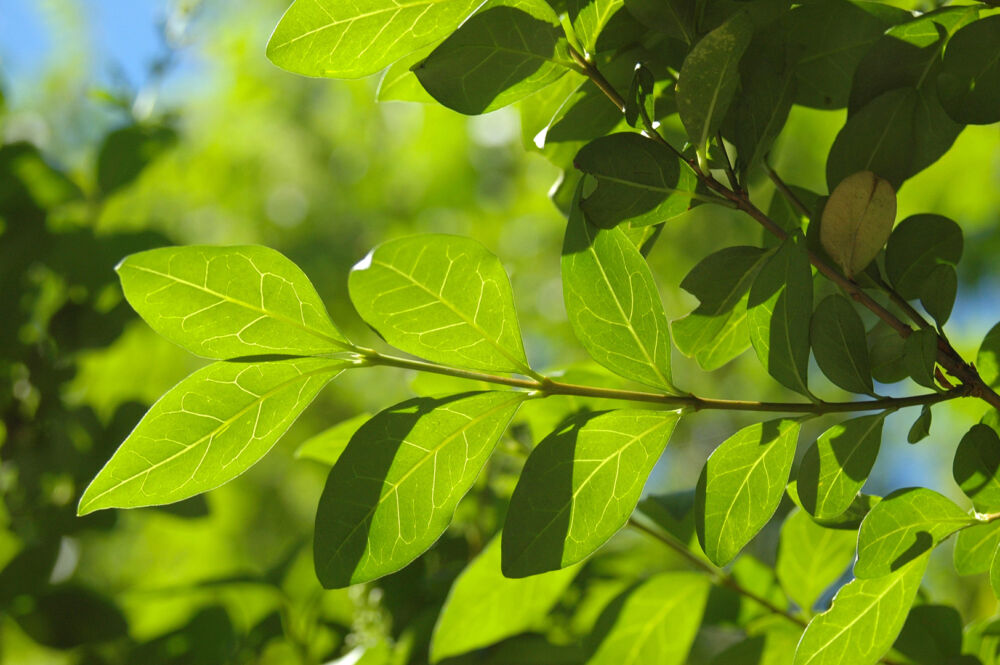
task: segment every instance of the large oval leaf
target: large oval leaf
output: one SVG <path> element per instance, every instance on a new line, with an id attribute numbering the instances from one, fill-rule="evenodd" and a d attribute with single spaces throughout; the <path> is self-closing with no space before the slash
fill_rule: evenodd
<path id="1" fill-rule="evenodd" d="M 954 265 L 961 259 L 964 241 L 961 227 L 950 219 L 940 215 L 922 214 L 911 216 L 900 222 L 893 231 L 887 243 L 885 265 L 888 278 L 899 294 L 907 300 L 918 298 L 925 282 L 937 266 L 943 263 Z"/>
<path id="2" fill-rule="evenodd" d="M 851 530 L 826 528 L 816 523 L 809 514 L 798 509 L 789 514 L 782 526 L 775 569 L 778 579 L 789 598 L 808 612 L 827 588 L 839 579 L 854 558 L 856 536 Z"/>
<path id="3" fill-rule="evenodd" d="M 1000 49 L 1000 17 L 993 15 L 974 22 L 960 29 L 949 42 L 937 80 L 937 90 L 941 103 L 951 117 L 957 122 L 975 124 L 989 124 L 1000 121 Z"/>
<path id="4" fill-rule="evenodd" d="M 961 575 L 970 575 L 988 572 L 995 553 L 1000 545 L 1000 522 L 995 521 L 988 523 L 978 524 L 962 530 L 957 534 L 953 555 L 953 561 L 956 572 Z"/>
<path id="5" fill-rule="evenodd" d="M 838 294 L 833 294 L 821 301 L 813 313 L 810 324 L 810 342 L 818 365 L 825 375 L 838 386 L 850 392 L 872 394 L 873 386 L 864 324 L 849 300 Z"/>

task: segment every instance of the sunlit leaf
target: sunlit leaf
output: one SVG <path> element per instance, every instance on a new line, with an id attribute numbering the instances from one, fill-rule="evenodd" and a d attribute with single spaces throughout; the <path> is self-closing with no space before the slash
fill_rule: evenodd
<path id="1" fill-rule="evenodd" d="M 1000 520 L 988 523 L 978 524 L 962 530 L 957 535 L 953 552 L 953 561 L 956 572 L 962 575 L 970 575 L 988 572 L 995 552 L 1000 545 Z"/>
<path id="2" fill-rule="evenodd" d="M 354 434 L 372 415 L 368 413 L 362 413 L 339 423 L 311 437 L 299 446 L 295 453 L 295 457 L 309 459 L 332 466 L 346 447 Z"/>
<path id="3" fill-rule="evenodd" d="M 775 567 L 778 579 L 788 596 L 801 607 L 807 610 L 811 609 L 822 593 L 842 575 L 854 558 L 856 535 L 849 530 L 825 528 L 815 523 L 808 513 L 797 510 L 789 514 L 782 526 L 777 559 Z"/>
<path id="4" fill-rule="evenodd" d="M 983 339 L 976 357 L 976 366 L 983 381 L 992 388 L 1000 388 L 1000 323 L 994 325 Z"/>
<path id="5" fill-rule="evenodd" d="M 844 512 L 832 518 L 820 518 L 812 516 L 814 521 L 818 524 L 829 528 L 857 530 L 864 518 L 870 511 L 872 507 L 880 501 L 881 497 L 873 495 L 858 493 Z M 786 486 L 786 492 L 791 501 L 797 506 L 807 511 L 798 492 L 798 480 L 793 480 Z"/>

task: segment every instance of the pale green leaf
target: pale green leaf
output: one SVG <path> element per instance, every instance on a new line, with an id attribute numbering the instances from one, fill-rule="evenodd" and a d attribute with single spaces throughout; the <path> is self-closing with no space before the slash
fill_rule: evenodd
<path id="1" fill-rule="evenodd" d="M 988 572 L 995 552 L 1000 545 L 1000 520 L 988 523 L 978 524 L 962 530 L 957 535 L 953 552 L 953 561 L 956 572 L 961 575 L 970 575 Z"/>
<path id="2" fill-rule="evenodd" d="M 526 578 L 512 579 L 504 577 L 501 572 L 501 536 L 497 535 L 457 578 L 450 591 L 433 631 L 430 649 L 430 661 L 435 663 L 447 657 L 462 654 L 494 643 L 529 629 L 547 614 L 579 571 L 579 565 Z"/>
<path id="3" fill-rule="evenodd" d="M 949 499 L 927 488 L 905 488 L 893 492 L 873 508 L 861 525 L 858 542 L 858 559 L 854 567 L 855 576 L 860 579 L 880 577 L 894 572 L 915 558 L 930 550 L 955 531 L 976 524 L 976 519 L 966 513 Z"/>
<path id="4" fill-rule="evenodd" d="M 667 572 L 653 576 L 629 592 L 622 605 L 613 618 L 613 624 L 587 661 L 587 665 L 684 665 L 698 629 L 711 587 L 710 581 L 703 574 L 690 572 Z"/>
<path id="5" fill-rule="evenodd" d="M 302 443 L 295 452 L 295 457 L 309 459 L 332 466 L 337 460 L 347 446 L 354 433 L 372 416 L 368 413 L 362 413 L 339 423 L 319 433 Z"/>
<path id="6" fill-rule="evenodd" d="M 349 296 L 363 319 L 391 344 L 403 350 L 436 362 L 475 369 L 523 373 L 530 372 L 524 352 L 509 279 L 498 259 L 475 240 L 458 236 L 426 234 L 386 242 L 377 247 L 352 269 L 349 279 Z"/>
<path id="7" fill-rule="evenodd" d="M 380 81 L 376 97 L 378 102 L 393 101 L 401 101 L 425 103 L 434 103 L 434 98 L 427 93 L 412 70 L 413 66 L 425 59 L 433 49 L 428 47 L 420 49 L 400 59 L 386 69 Z"/>
<path id="8" fill-rule="evenodd" d="M 873 579 L 853 580 L 839 590 L 830 609 L 814 618 L 807 627 L 796 649 L 794 665 L 874 665 L 891 647 L 904 624 L 909 610 L 918 591 L 928 560 L 928 556 L 922 556 L 889 574 Z"/>
<path id="9" fill-rule="evenodd" d="M 962 438 L 955 453 L 953 464 L 953 477 L 962 490 L 972 501 L 977 511 L 986 513 L 1000 510 L 1000 436 L 988 425 L 976 424 Z"/>
<path id="10" fill-rule="evenodd" d="M 585 559 L 622 528 L 635 508 L 647 478 L 663 451 L 680 415 L 676 411 L 616 410 L 593 417 L 572 421 L 542 440 L 529 456 L 511 498 L 504 527 L 503 544 L 503 572 L 510 577 L 521 577 L 564 567 Z"/>
<path id="11" fill-rule="evenodd" d="M 599 51 L 598 45 L 602 33 L 616 15 L 624 6 L 623 0 L 571 0 L 568 4 L 569 13 L 574 34 L 587 53 L 595 54 Z"/>
<path id="12" fill-rule="evenodd" d="M 836 385 L 850 392 L 872 394 L 873 388 L 868 350 L 863 322 L 851 302 L 839 294 L 833 294 L 821 301 L 813 312 L 810 325 L 810 341 L 817 363 L 826 376 Z"/>
<path id="13" fill-rule="evenodd" d="M 430 547 L 449 525 L 459 500 L 468 492 L 526 394 L 513 392 L 485 392 L 462 394 L 439 399 L 415 398 L 381 411 L 357 431 L 331 470 L 317 510 L 314 546 L 315 569 L 320 582 L 327 588 L 337 588 L 383 576 L 402 568 Z"/>
<path id="14" fill-rule="evenodd" d="M 989 573 L 991 587 L 996 598 L 1000 601 L 1000 547 L 999 545 L 993 556 Z"/>
<path id="15" fill-rule="evenodd" d="M 267 58 L 280 67 L 303 75 L 339 78 L 359 78 L 377 72 L 398 59 L 422 47 L 436 42 L 453 32 L 482 0 L 358 0 L 349 3 L 336 0 L 296 0 L 283 16 L 267 44 Z"/>
<path id="16" fill-rule="evenodd" d="M 674 393 L 670 372 L 670 341 L 667 321 L 651 271 L 639 251 L 620 228 L 601 229 L 589 223 L 579 208 L 579 187 L 568 224 L 562 254 L 562 281 L 567 314 L 575 334 L 594 360 L 621 376 Z"/>
<path id="17" fill-rule="evenodd" d="M 745 427 L 721 444 L 708 459 L 699 479 L 695 505 L 698 536 L 706 555 L 717 565 L 724 565 L 733 559 L 770 519 L 780 503 L 794 458 L 799 426 L 798 421 L 778 419 Z"/>
<path id="18" fill-rule="evenodd" d="M 856 535 L 850 530 L 826 528 L 815 523 L 809 514 L 801 510 L 795 510 L 787 516 L 781 530 L 777 560 L 775 568 L 778 579 L 788 596 L 803 609 L 809 611 L 827 588 L 839 579 L 854 559 Z"/>
<path id="19" fill-rule="evenodd" d="M 341 351 L 351 346 L 332 323 L 320 298 L 306 276 L 295 264 L 273 249 L 257 246 L 220 247 L 204 246 L 160 248 L 130 255 L 117 266 L 125 296 L 132 306 L 154 330 L 171 341 L 200 356 L 219 359 L 272 354 L 305 355 Z"/>
<path id="20" fill-rule="evenodd" d="M 222 485 L 242 473 L 264 456 L 321 389 L 348 365 L 342 361 L 314 358 L 296 358 L 263 362 L 216 362 L 193 373 L 170 390 L 154 404 L 87 488 L 80 500 L 78 511 L 81 515 L 105 508 L 149 506 L 176 502 Z"/>

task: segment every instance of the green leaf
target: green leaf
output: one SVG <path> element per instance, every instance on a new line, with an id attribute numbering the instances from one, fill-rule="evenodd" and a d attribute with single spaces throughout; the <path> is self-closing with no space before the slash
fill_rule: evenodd
<path id="1" fill-rule="evenodd" d="M 338 78 L 359 78 L 377 72 L 398 59 L 424 46 L 435 43 L 454 31 L 465 18 L 477 7 L 481 0 L 412 0 L 402 3 L 392 0 L 358 0 L 349 4 L 332 0 L 297 0 L 285 13 L 268 42 L 266 54 L 273 63 L 287 70 L 304 75 Z"/>
<path id="2" fill-rule="evenodd" d="M 746 324 L 746 297 L 752 282 L 764 261 L 770 254 L 756 247 L 737 246 L 726 248 L 710 255 L 697 264 L 679 285 L 700 300 L 700 305 L 689 315 L 671 324 L 674 342 L 683 354 L 697 359 L 701 367 L 708 371 L 718 368 L 747 349 L 750 345 Z"/>
<path id="3" fill-rule="evenodd" d="M 696 522 L 699 540 L 705 553 L 712 562 L 720 566 L 730 562 L 770 519 L 780 503 L 794 458 L 799 426 L 798 421 L 779 419 L 751 425 L 740 430 L 720 445 L 707 460 L 699 479 L 696 497 Z"/>
<path id="4" fill-rule="evenodd" d="M 338 588 L 377 578 L 400 569 L 428 549 L 448 527 L 460 499 L 468 492 L 526 394 L 506 391 L 463 394 L 440 399 L 413 398 L 382 411 L 357 431 L 331 471 L 319 503 L 316 518 L 314 553 L 317 576 L 325 588 Z"/>
<path id="5" fill-rule="evenodd" d="M 789 514 L 782 526 L 775 569 L 778 579 L 788 597 L 808 612 L 827 588 L 838 580 L 854 559 L 856 534 L 847 530 L 826 528 L 816 524 L 809 514 L 801 510 L 795 510 Z"/>
<path id="6" fill-rule="evenodd" d="M 861 171 L 848 176 L 838 184 L 829 197 L 824 207 L 821 220 L 820 237 L 823 249 L 837 264 L 848 278 L 853 278 L 860 273 L 877 257 L 890 235 L 896 214 L 896 195 L 888 182 L 869 171 Z"/>
<path id="7" fill-rule="evenodd" d="M 953 665 L 981 665 L 976 659 L 970 661 L 961 657 L 963 624 L 961 616 L 955 608 L 950 606 L 925 604 L 917 605 L 911 609 L 901 632 L 894 645 L 894 650 L 903 655 L 916 665 L 941 665 L 946 663 Z"/>
<path id="8" fill-rule="evenodd" d="M 579 186 L 569 220 L 562 252 L 562 279 L 566 310 L 574 333 L 594 360 L 621 376 L 671 392 L 677 392 L 672 383 L 670 369 L 670 343 L 667 321 L 651 271 L 639 251 L 620 228 L 601 229 L 588 223 L 579 206 L 580 190 Z"/>
<path id="9" fill-rule="evenodd" d="M 983 340 L 976 357 L 976 367 L 984 383 L 992 388 L 1000 388 L 1000 322 L 992 327 Z"/>
<path id="10" fill-rule="evenodd" d="M 856 530 L 860 527 L 861 522 L 875 504 L 882 499 L 877 496 L 859 493 L 854 498 L 846 511 L 832 518 L 819 518 L 813 515 L 813 519 L 817 524 L 829 528 Z M 786 488 L 786 492 L 791 501 L 797 506 L 806 511 L 798 492 L 798 481 L 792 480 Z"/>
<path id="11" fill-rule="evenodd" d="M 964 493 L 971 499 L 976 510 L 980 512 L 992 512 L 1000 510 L 1000 436 L 989 426 L 982 424 L 976 424 L 962 437 L 955 454 L 953 464 L 953 477 Z"/>
<path id="12" fill-rule="evenodd" d="M 831 189 L 848 175 L 860 171 L 871 171 L 888 181 L 897 191 L 903 182 L 935 162 L 950 148 L 962 128 L 945 114 L 934 94 L 926 89 L 896 88 L 883 93 L 851 115 L 837 136 L 830 150 L 826 170 L 828 185 Z"/>
<path id="13" fill-rule="evenodd" d="M 169 127 L 153 125 L 132 125 L 109 133 L 105 138 L 100 148 L 97 159 L 97 184 L 102 194 L 106 196 L 136 180 L 145 168 L 164 152 L 177 143 L 177 133 Z"/>
<path id="14" fill-rule="evenodd" d="M 963 244 L 962 229 L 953 221 L 940 215 L 921 214 L 911 216 L 899 223 L 894 230 L 887 244 L 885 264 L 887 276 L 897 292 L 905 299 L 910 300 L 918 298 L 925 282 L 939 264 L 956 265 L 962 256 Z"/>
<path id="15" fill-rule="evenodd" d="M 623 0 L 571 0 L 567 3 L 574 35 L 587 53 L 595 54 L 604 49 L 598 48 L 599 39 L 604 30 L 624 6 Z"/>
<path id="16" fill-rule="evenodd" d="M 668 2 L 659 2 L 655 0 L 625 0 L 624 7 L 643 24 L 670 37 L 678 39 L 690 46 L 696 40 L 695 16 L 696 12 L 694 0 L 672 0 Z"/>
<path id="17" fill-rule="evenodd" d="M 858 542 L 858 559 L 854 567 L 854 575 L 860 579 L 879 577 L 888 575 L 934 547 L 957 530 L 976 524 L 976 520 L 943 495 L 926 488 L 904 488 L 891 493 L 872 509 L 861 525 Z"/>
<path id="18" fill-rule="evenodd" d="M 337 424 L 310 438 L 300 445 L 295 452 L 295 457 L 313 460 L 331 466 L 335 463 L 347 446 L 351 438 L 360 427 L 372 417 L 370 413 L 362 413 Z"/>
<path id="19" fill-rule="evenodd" d="M 920 301 L 924 308 L 932 317 L 939 327 L 943 327 L 950 316 L 955 300 L 957 292 L 957 273 L 953 266 L 945 264 L 939 264 L 933 269 L 924 282 L 920 291 Z"/>
<path id="20" fill-rule="evenodd" d="M 653 576 L 629 592 L 620 609 L 614 608 L 602 616 L 602 621 L 614 621 L 611 629 L 596 648 L 594 653 L 587 661 L 587 665 L 642 665 L 653 663 L 660 665 L 683 665 L 699 628 L 711 585 L 704 575 L 692 572 L 667 572 Z M 615 609 L 619 609 L 615 616 L 609 616 Z"/>
<path id="21" fill-rule="evenodd" d="M 596 139 L 582 148 L 575 157 L 574 166 L 595 179 L 596 187 L 593 191 L 581 196 L 580 206 L 590 222 L 604 228 L 609 228 L 628 219 L 633 227 L 666 221 L 688 211 L 697 182 L 694 174 L 666 147 L 637 133 L 631 132 L 614 134 Z"/>
<path id="22" fill-rule="evenodd" d="M 378 102 L 393 101 L 406 101 L 424 103 L 430 103 L 436 101 L 423 88 L 412 68 L 427 57 L 433 49 L 429 46 L 413 52 L 394 63 L 386 69 L 380 81 L 376 97 Z"/>
<path id="23" fill-rule="evenodd" d="M 430 662 L 435 663 L 447 657 L 465 653 L 494 643 L 529 629 L 550 610 L 579 571 L 578 566 L 520 579 L 505 578 L 501 572 L 501 537 L 497 535 L 457 578 L 450 591 L 434 628 L 430 649 Z"/>
<path id="24" fill-rule="evenodd" d="M 362 318 L 388 342 L 402 350 L 435 362 L 481 370 L 530 373 L 523 347 L 509 280 L 499 259 L 471 238 L 447 235 L 425 234 L 386 242 L 377 247 L 351 270 L 348 287 L 351 299 Z"/>
<path id="25" fill-rule="evenodd" d="M 879 321 L 868 333 L 869 352 L 872 374 L 875 380 L 887 384 L 900 381 L 909 375 L 902 361 L 905 355 L 905 341 L 896 330 L 889 326 L 884 321 Z"/>
<path id="26" fill-rule="evenodd" d="M 187 246 L 155 249 L 127 256 L 116 268 L 127 300 L 151 327 L 162 336 L 200 356 L 219 359 L 272 354 L 307 355 L 341 351 L 351 346 L 331 321 L 319 296 L 303 272 L 283 255 L 269 248 L 256 246 L 229 247 Z"/>
<path id="27" fill-rule="evenodd" d="M 864 326 L 860 317 L 849 300 L 838 294 L 832 294 L 819 303 L 812 316 L 810 327 L 810 341 L 817 363 L 826 376 L 836 385 L 851 392 L 873 394 L 873 386 Z"/>
<path id="28" fill-rule="evenodd" d="M 888 411 L 877 414 L 858 417 L 835 425 L 825 431 L 805 453 L 799 467 L 797 488 L 798 494 L 804 508 L 818 519 L 832 519 L 848 510 L 867 479 L 877 457 L 881 443 L 883 423 Z"/>
<path id="29" fill-rule="evenodd" d="M 715 655 L 709 665 L 790 665 L 792 656 L 800 637 L 800 631 L 790 627 L 776 626 L 761 633 L 753 635 L 729 647 Z"/>
<path id="30" fill-rule="evenodd" d="M 995 597 L 1000 601 L 1000 548 L 999 546 L 994 555 L 991 564 L 989 573 L 990 577 L 990 584 Z"/>
<path id="31" fill-rule="evenodd" d="M 922 440 L 928 436 L 932 421 L 932 414 L 930 405 L 923 405 L 919 416 L 913 423 L 908 431 L 907 438 L 908 443 L 915 444 Z"/>
<path id="32" fill-rule="evenodd" d="M 617 410 L 592 417 L 571 421 L 541 441 L 528 458 L 511 498 L 504 527 L 502 545 L 504 574 L 509 577 L 521 577 L 566 567 L 589 556 L 623 527 L 636 506 L 647 478 L 663 451 L 681 413 L 673 411 Z"/>
<path id="33" fill-rule="evenodd" d="M 570 62 L 558 17 L 544 0 L 489 0 L 480 9 L 437 47 L 425 60 L 414 67 L 414 71 L 426 91 L 445 107 L 470 115 L 485 113 L 510 104 L 555 81 L 569 70 Z"/>
<path id="34" fill-rule="evenodd" d="M 928 560 L 928 556 L 922 556 L 890 574 L 874 579 L 855 579 L 839 590 L 830 609 L 814 618 L 807 627 L 795 652 L 794 665 L 838 665 L 845 662 L 854 665 L 874 665 L 889 650 L 903 626 L 909 610 L 917 593 Z"/>
<path id="35" fill-rule="evenodd" d="M 799 233 L 788 237 L 760 269 L 750 289 L 748 300 L 748 322 L 751 342 L 761 362 L 772 376 L 784 385 L 807 396 L 811 395 L 808 389 L 809 321 L 812 310 L 812 275 L 804 237 Z"/>
<path id="36" fill-rule="evenodd" d="M 218 487 L 244 472 L 266 454 L 322 388 L 348 365 L 342 361 L 314 358 L 297 358 L 264 362 L 216 362 L 193 373 L 162 396 L 151 408 L 87 488 L 80 500 L 78 514 L 83 515 L 100 509 L 116 507 L 125 508 L 172 503 Z"/>
<path id="37" fill-rule="evenodd" d="M 960 29 L 949 42 L 937 80 L 937 91 L 943 107 L 956 122 L 971 124 L 989 124 L 1000 121 L 1000 16 L 993 15 L 974 22 Z"/>
<path id="38" fill-rule="evenodd" d="M 704 151 L 708 142 L 719 128 L 733 98 L 739 81 L 739 62 L 751 39 L 753 27 L 747 15 L 741 12 L 702 38 L 686 57 L 682 66 L 676 89 L 677 107 L 690 141 L 699 151 Z"/>
<path id="39" fill-rule="evenodd" d="M 937 356 L 937 334 L 933 329 L 922 328 L 911 333 L 904 343 L 905 354 L 903 360 L 904 365 L 910 377 L 919 384 L 932 389 L 937 389 L 934 372 Z"/>
<path id="40" fill-rule="evenodd" d="M 953 561 L 956 572 L 961 575 L 970 575 L 988 572 L 995 552 L 1000 545 L 1000 520 L 987 523 L 977 524 L 962 530 L 957 535 L 953 552 Z"/>

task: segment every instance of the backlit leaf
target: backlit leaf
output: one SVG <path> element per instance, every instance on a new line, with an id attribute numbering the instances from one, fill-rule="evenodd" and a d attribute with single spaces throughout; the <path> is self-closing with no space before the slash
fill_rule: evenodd
<path id="1" fill-rule="evenodd" d="M 1000 323 L 994 325 L 983 339 L 976 357 L 976 366 L 983 381 L 992 388 L 1000 388 Z"/>
<path id="2" fill-rule="evenodd" d="M 848 176 L 839 183 L 829 197 L 824 207 L 821 220 L 820 235 L 823 248 L 849 279 L 863 271 L 878 255 L 891 233 L 896 213 L 896 195 L 888 182 L 869 171 L 861 171 Z"/>
<path id="3" fill-rule="evenodd" d="M 962 530 L 957 535 L 953 552 L 953 561 L 956 572 L 961 575 L 970 575 L 988 572 L 995 552 L 1000 545 L 1000 520 L 988 523 L 978 524 Z"/>
<path id="4" fill-rule="evenodd" d="M 362 413 L 339 423 L 321 432 L 302 443 L 294 454 L 296 458 L 311 459 L 332 466 L 346 447 L 354 434 L 372 415 L 368 413 Z"/>
<path id="5" fill-rule="evenodd" d="M 1000 436 L 989 426 L 982 424 L 976 424 L 962 438 L 955 453 L 953 464 L 953 477 L 964 493 L 971 499 L 977 511 L 986 513 L 1000 510 Z"/>
<path id="6" fill-rule="evenodd" d="M 854 558 L 856 535 L 849 530 L 825 528 L 815 523 L 807 512 L 796 510 L 789 514 L 782 526 L 777 559 L 775 568 L 778 579 L 788 596 L 803 609 L 810 610 L 825 590 L 841 577 Z"/>
<path id="7" fill-rule="evenodd" d="M 840 529 L 847 529 L 856 531 L 865 517 L 874 505 L 880 501 L 881 497 L 867 494 L 859 493 L 855 497 L 846 511 L 832 518 L 818 518 L 813 516 L 814 521 L 824 527 Z M 790 500 L 796 505 L 804 510 L 803 503 L 798 493 L 798 480 L 793 480 L 786 486 L 786 492 Z"/>
<path id="8" fill-rule="evenodd" d="M 812 315 L 810 326 L 810 342 L 818 365 L 825 375 L 838 386 L 850 392 L 872 394 L 873 386 L 864 326 L 860 317 L 851 302 L 839 294 L 833 294 L 821 301 Z"/>

